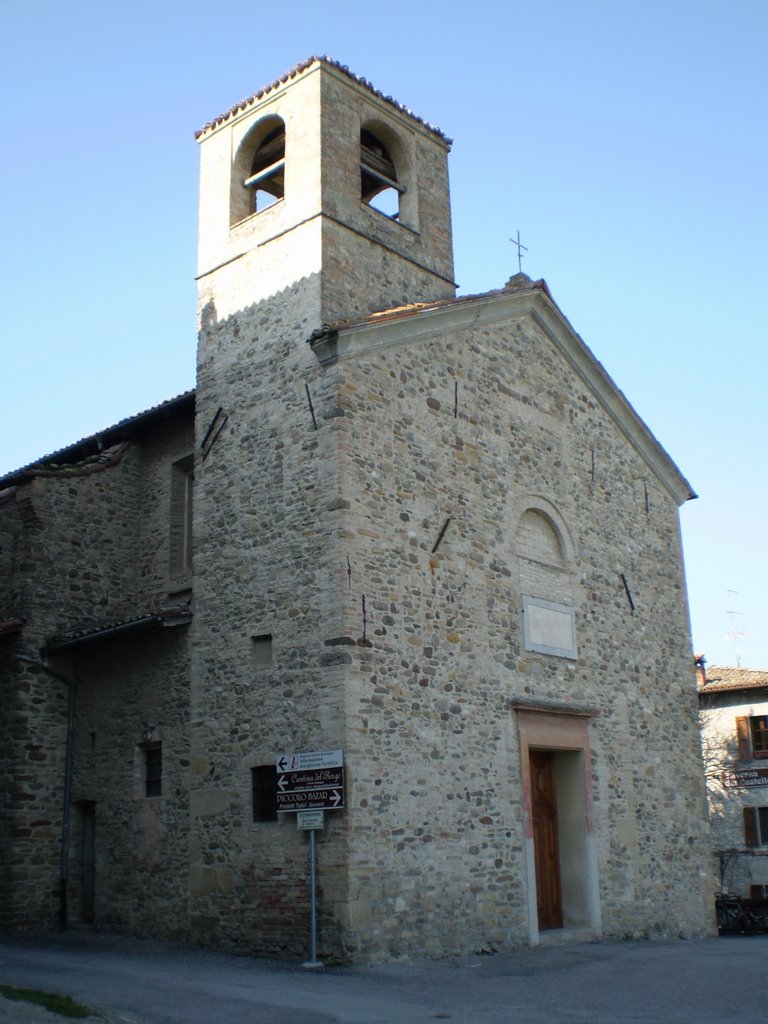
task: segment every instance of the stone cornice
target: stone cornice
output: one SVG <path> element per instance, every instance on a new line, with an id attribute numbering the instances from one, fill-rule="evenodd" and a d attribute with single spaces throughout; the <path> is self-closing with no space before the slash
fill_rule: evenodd
<path id="1" fill-rule="evenodd" d="M 582 718 L 592 718 L 600 714 L 596 708 L 587 705 L 571 704 L 557 702 L 517 699 L 513 699 L 510 703 L 510 708 L 517 712 L 552 715 L 564 715 Z"/>

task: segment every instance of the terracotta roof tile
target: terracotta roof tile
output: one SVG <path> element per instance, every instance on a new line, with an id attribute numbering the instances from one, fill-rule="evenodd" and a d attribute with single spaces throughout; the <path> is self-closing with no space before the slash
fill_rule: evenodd
<path id="1" fill-rule="evenodd" d="M 511 291 L 518 291 L 528 289 L 538 289 L 544 292 L 550 300 L 554 301 L 545 280 L 541 279 L 533 281 L 524 274 L 517 274 L 502 288 L 480 293 L 447 298 L 430 302 L 414 303 L 374 312 L 362 317 L 345 319 L 328 324 L 313 332 L 309 339 L 310 343 L 335 332 L 354 327 L 400 319 L 419 314 L 425 311 L 481 300 L 497 295 L 501 295 Z"/>
<path id="2" fill-rule="evenodd" d="M 716 666 L 707 666 L 706 673 L 706 682 L 700 693 L 744 689 L 768 689 L 768 670 L 763 670 Z"/>
<path id="3" fill-rule="evenodd" d="M 199 139 L 210 130 L 222 124 L 289 80 L 298 76 L 315 64 L 322 63 L 335 68 L 357 83 L 365 87 L 373 94 L 422 125 L 432 133 L 451 146 L 452 142 L 440 129 L 421 118 L 408 108 L 376 89 L 366 79 L 356 75 L 345 65 L 327 56 L 319 56 L 313 55 L 297 65 L 280 77 L 247 98 L 235 104 L 222 114 L 207 123 L 195 133 L 195 138 Z"/>
<path id="4" fill-rule="evenodd" d="M 185 624 L 191 621 L 193 615 L 192 608 L 187 604 L 146 612 L 132 619 L 111 622 L 82 628 L 78 627 L 60 633 L 48 639 L 43 650 L 47 653 L 55 653 L 90 642 L 107 639 L 116 635 L 156 626 Z"/>
<path id="5" fill-rule="evenodd" d="M 8 488 L 11 483 L 29 479 L 39 475 L 59 475 L 63 472 L 71 474 L 78 470 L 89 472 L 99 468 L 104 468 L 118 460 L 122 452 L 106 451 L 107 447 L 120 448 L 118 442 L 127 440 L 133 430 L 152 420 L 182 409 L 187 405 L 194 409 L 195 389 L 190 389 L 157 405 L 119 421 L 111 426 L 42 457 L 34 462 L 0 476 L 0 488 Z"/>

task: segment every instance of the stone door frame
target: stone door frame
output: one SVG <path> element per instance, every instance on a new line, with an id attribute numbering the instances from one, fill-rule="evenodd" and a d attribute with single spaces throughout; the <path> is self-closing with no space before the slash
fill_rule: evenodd
<path id="1" fill-rule="evenodd" d="M 600 937 L 601 929 L 596 840 L 594 828 L 589 724 L 596 711 L 565 706 L 551 705 L 533 706 L 516 702 L 513 706 L 517 724 L 523 803 L 524 844 L 529 936 L 530 945 L 539 945 L 542 939 L 538 923 L 537 894 L 531 796 L 530 753 L 537 750 L 553 753 L 556 766 L 558 804 L 562 804 L 563 812 L 558 818 L 564 928 L 545 933 L 549 936 L 562 936 L 570 932 L 579 937 Z"/>

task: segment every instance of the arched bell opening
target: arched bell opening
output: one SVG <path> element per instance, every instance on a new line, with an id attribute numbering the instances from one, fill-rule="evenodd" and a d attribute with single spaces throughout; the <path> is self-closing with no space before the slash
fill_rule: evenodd
<path id="1" fill-rule="evenodd" d="M 281 118 L 273 116 L 258 123 L 248 134 L 240 145 L 233 166 L 230 212 L 230 227 L 249 216 L 267 209 L 285 197 L 285 125 Z"/>
<path id="2" fill-rule="evenodd" d="M 380 137 L 368 128 L 363 128 L 360 135 L 361 157 L 361 200 L 367 205 L 393 220 L 400 221 L 401 211 L 401 198 L 406 190 L 399 179 L 397 167 L 389 148 Z"/>

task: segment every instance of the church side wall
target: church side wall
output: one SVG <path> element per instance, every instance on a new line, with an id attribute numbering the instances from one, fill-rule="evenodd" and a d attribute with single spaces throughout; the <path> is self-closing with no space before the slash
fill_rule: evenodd
<path id="1" fill-rule="evenodd" d="M 68 680 L 77 680 L 75 749 L 90 749 L 91 733 L 103 738 L 120 732 L 120 699 L 102 721 L 89 710 L 91 695 L 87 673 L 80 675 L 79 648 L 46 658 L 40 653 L 48 641 L 67 632 L 102 627 L 139 616 L 169 602 L 168 547 L 169 484 L 171 459 L 191 445 L 191 431 L 168 423 L 166 441 L 133 440 L 117 465 L 97 473 L 60 472 L 50 476 L 40 475 L 19 487 L 11 505 L 0 510 L 0 517 L 17 516 L 19 524 L 10 567 L 9 606 L 26 621 L 20 636 L 6 645 L 8 655 L 3 666 L 3 722 L 8 738 L 8 795 L 5 805 L 10 822 L 10 892 L 2 925 L 18 932 L 54 927 L 60 922 L 60 863 L 63 819 Z M 131 674 L 130 641 L 117 655 L 111 641 L 98 641 L 96 646 L 108 665 L 111 685 Z M 103 836 L 113 827 L 115 836 L 123 835 L 119 822 L 99 808 Z M 74 757 L 73 801 L 81 766 Z M 96 791 L 106 793 L 114 779 L 105 777 Z M 158 690 L 167 671 L 154 676 Z M 143 672 L 143 686 L 149 683 L 150 672 Z M 80 731 L 84 719 L 89 722 L 85 735 Z M 169 475 L 155 473 L 161 463 Z M 74 902 L 74 921 L 80 913 Z M 76 861 L 76 845 L 69 848 Z M 110 751 L 111 739 L 101 749 Z"/>
<path id="2" fill-rule="evenodd" d="M 4 708 L 0 716 L 0 748 L 3 752 L 0 775 L 0 850 L 11 851 L 15 821 L 13 813 L 16 787 L 13 768 L 14 760 L 22 752 L 17 740 L 19 731 L 15 713 L 16 696 L 11 682 L 12 660 L 18 637 L 12 635 L 0 640 L 0 707 Z M 19 507 L 11 495 L 7 495 L 0 506 L 0 615 L 4 618 L 16 617 L 16 596 L 12 594 L 12 572 L 16 550 L 22 527 Z M 6 870 L 0 872 L 0 907 L 6 908 L 7 916 L 0 923 L 0 927 L 8 928 L 11 924 L 13 901 L 12 873 L 6 863 Z"/>
<path id="3" fill-rule="evenodd" d="M 348 360 L 337 365 L 339 405 L 344 409 L 341 494 L 349 503 L 340 555 L 352 565 L 352 587 L 345 597 L 345 617 L 354 638 L 364 594 L 370 650 L 351 654 L 347 677 L 349 804 L 345 816 L 352 852 L 348 903 L 337 909 L 347 951 L 389 956 L 416 950 L 434 953 L 525 942 L 529 939 L 523 821 L 525 811 L 513 700 L 588 707 L 596 713 L 590 723 L 596 856 L 604 934 L 615 936 L 702 934 L 710 927 L 706 821 L 677 508 L 584 385 L 529 320 Z M 576 659 L 525 651 L 521 621 L 521 592 L 574 608 L 578 654 Z M 568 564 L 548 568 L 526 553 L 515 530 L 525 509 L 545 502 L 567 533 Z"/>
<path id="4" fill-rule="evenodd" d="M 9 736 L 7 773 L 9 791 L 7 809 L 11 832 L 9 850 L 9 899 L 4 905 L 3 926 L 16 932 L 57 926 L 60 914 L 59 865 L 61 843 L 67 706 L 67 685 L 40 668 L 40 649 L 52 635 L 76 624 L 94 624 L 103 615 L 120 617 L 127 607 L 124 597 L 134 591 L 136 492 L 140 470 L 136 453 L 129 452 L 118 466 L 94 475 L 37 477 L 19 487 L 11 504 L 0 510 L 0 517 L 18 516 L 20 525 L 9 569 L 9 607 L 26 621 L 21 635 L 8 646 L 8 656 L 3 667 L 3 716 Z M 18 661 L 17 655 L 32 661 Z"/>
<path id="5" fill-rule="evenodd" d="M 188 626 L 151 630 L 80 650 L 71 661 L 71 674 L 78 680 L 69 867 L 70 920 L 120 932 L 175 940 L 188 939 L 189 835 L 189 671 Z M 160 781 L 156 792 L 147 790 L 146 750 L 153 747 L 161 751 Z"/>
<path id="6" fill-rule="evenodd" d="M 68 675 L 78 680 L 73 779 L 70 857 L 70 900 L 73 919 L 128 933 L 175 939 L 188 937 L 189 688 L 190 684 L 189 625 L 145 629 L 77 648 L 65 658 Z M 134 618 L 159 609 L 186 605 L 192 600 L 191 577 L 175 572 L 171 557 L 174 475 L 193 451 L 193 422 L 185 417 L 164 425 L 164 429 L 142 438 L 138 448 L 141 461 L 140 484 L 136 491 L 133 560 L 135 580 L 128 616 Z M 160 792 L 148 794 L 146 783 L 146 750 L 153 746 L 160 751 Z M 91 864 L 84 831 L 92 827 L 93 856 Z"/>

